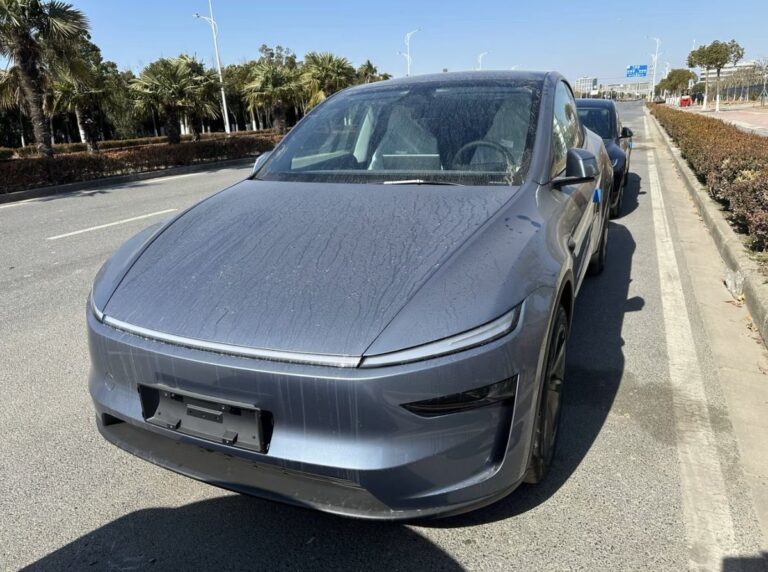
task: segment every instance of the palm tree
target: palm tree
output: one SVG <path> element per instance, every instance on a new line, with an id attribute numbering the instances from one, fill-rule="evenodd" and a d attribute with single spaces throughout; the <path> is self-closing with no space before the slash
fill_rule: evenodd
<path id="1" fill-rule="evenodd" d="M 378 75 L 378 71 L 376 67 L 370 60 L 367 60 L 358 68 L 357 73 L 358 78 L 361 83 L 370 83 L 376 81 Z"/>
<path id="2" fill-rule="evenodd" d="M 179 127 L 182 115 L 193 118 L 193 126 L 196 118 L 205 116 L 214 117 L 218 112 L 218 105 L 215 99 L 215 92 L 218 87 L 218 82 L 212 74 L 206 72 L 200 63 L 193 58 L 183 55 L 176 58 L 161 58 L 150 64 L 144 69 L 139 77 L 132 80 L 130 87 L 136 98 L 136 104 L 139 111 L 157 110 L 164 117 L 166 134 L 170 144 L 177 144 L 181 141 Z"/>
<path id="3" fill-rule="evenodd" d="M 310 107 L 321 102 L 333 93 L 353 84 L 355 80 L 355 70 L 346 58 L 336 56 L 327 52 L 321 53 L 311 52 L 306 54 L 302 71 L 303 79 L 311 91 Z"/>
<path id="4" fill-rule="evenodd" d="M 11 111 L 18 110 L 19 114 L 19 122 L 21 142 L 21 147 L 25 146 L 23 119 L 21 118 L 26 114 L 24 99 L 22 91 L 20 73 L 18 66 L 12 66 L 7 70 L 0 70 L 0 110 L 4 110 Z"/>
<path id="5" fill-rule="evenodd" d="M 297 91 L 299 87 L 299 76 L 296 69 L 287 67 L 274 60 L 262 59 L 253 66 L 249 83 L 245 84 L 244 91 L 245 99 L 249 109 L 253 110 L 261 108 L 266 110 L 273 115 L 276 127 L 280 133 L 284 133 L 286 128 L 286 108 L 291 104 L 296 101 Z"/>
<path id="6" fill-rule="evenodd" d="M 56 0 L 0 0 L 0 55 L 9 58 L 18 67 L 22 93 L 28 111 L 39 152 L 50 158 L 53 154 L 50 129 L 45 120 L 43 109 L 43 99 L 45 91 L 45 54 L 66 46 L 67 42 L 74 40 L 88 30 L 88 21 L 84 14 L 69 4 Z"/>

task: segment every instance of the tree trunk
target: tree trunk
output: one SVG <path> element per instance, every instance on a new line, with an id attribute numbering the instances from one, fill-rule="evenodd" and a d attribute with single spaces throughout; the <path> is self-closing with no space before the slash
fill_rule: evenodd
<path id="1" fill-rule="evenodd" d="M 255 117 L 253 108 L 251 108 L 250 111 L 251 127 L 253 131 L 257 131 L 257 125 Z"/>
<path id="2" fill-rule="evenodd" d="M 715 112 L 719 112 L 720 110 L 720 74 L 721 70 L 717 68 L 716 85 L 716 97 Z"/>
<path id="3" fill-rule="evenodd" d="M 19 124 L 20 130 L 21 146 L 23 149 L 26 145 L 26 143 L 24 133 L 23 113 L 20 106 L 19 113 Z"/>
<path id="4" fill-rule="evenodd" d="M 87 138 L 84 126 L 83 124 L 82 115 L 79 108 L 75 106 L 75 111 L 76 121 L 78 129 L 81 142 L 87 144 Z"/>
<path id="5" fill-rule="evenodd" d="M 708 89 L 709 73 L 708 73 L 710 68 L 705 68 L 705 89 L 703 103 L 702 107 L 702 111 L 706 111 L 707 107 L 708 99 Z"/>
<path id="6" fill-rule="evenodd" d="M 284 134 L 286 130 L 286 114 L 285 107 L 282 101 L 277 101 L 273 109 L 274 119 L 274 125 L 280 135 Z"/>
<path id="7" fill-rule="evenodd" d="M 13 54 L 13 58 L 19 65 L 21 80 L 21 86 L 28 109 L 38 151 L 43 157 L 53 157 L 53 149 L 51 143 L 51 131 L 45 120 L 42 108 L 43 91 L 42 78 L 37 63 L 37 59 L 32 50 L 22 49 Z"/>
<path id="8" fill-rule="evenodd" d="M 181 140 L 179 128 L 180 128 L 180 121 L 178 111 L 173 105 L 164 106 L 165 124 L 165 132 L 168 138 L 168 144 L 179 144 Z"/>
<path id="9" fill-rule="evenodd" d="M 154 109 L 152 109 L 151 112 L 154 134 L 155 137 L 159 137 L 158 129 L 155 114 Z"/>

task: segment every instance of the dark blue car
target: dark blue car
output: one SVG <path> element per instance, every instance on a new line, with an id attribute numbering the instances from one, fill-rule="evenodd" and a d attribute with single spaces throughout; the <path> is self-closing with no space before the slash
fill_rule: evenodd
<path id="1" fill-rule="evenodd" d="M 614 174 L 613 188 L 611 194 L 610 213 L 611 219 L 620 216 L 624 189 L 629 171 L 633 132 L 627 127 L 623 127 L 616 106 L 612 100 L 598 99 L 578 99 L 577 108 L 580 121 L 583 125 L 603 138 L 604 144 L 612 163 Z"/>

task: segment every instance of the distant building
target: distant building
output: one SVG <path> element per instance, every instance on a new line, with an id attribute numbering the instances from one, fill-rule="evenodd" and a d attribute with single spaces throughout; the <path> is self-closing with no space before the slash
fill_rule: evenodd
<path id="1" fill-rule="evenodd" d="M 581 96 L 586 95 L 593 95 L 597 93 L 598 85 L 598 79 L 595 77 L 581 77 L 576 80 L 574 86 L 574 90 L 576 94 Z"/>
<path id="2" fill-rule="evenodd" d="M 644 97 L 648 92 L 651 83 L 645 78 L 640 81 L 631 81 L 629 79 L 621 83 L 608 83 L 599 85 L 598 92 L 605 97 L 622 98 L 627 98 Z"/>
<path id="3" fill-rule="evenodd" d="M 724 66 L 721 70 L 720 76 L 721 80 L 729 77 L 740 71 L 754 71 L 757 67 L 757 62 L 751 60 L 737 63 L 736 65 L 730 64 Z M 711 82 L 717 79 L 717 71 L 711 68 L 708 72 L 703 69 L 699 69 L 699 81 L 704 81 L 708 78 Z"/>

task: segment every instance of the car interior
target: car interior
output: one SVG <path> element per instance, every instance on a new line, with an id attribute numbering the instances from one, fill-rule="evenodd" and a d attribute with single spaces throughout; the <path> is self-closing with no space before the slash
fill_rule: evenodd
<path id="1" fill-rule="evenodd" d="M 343 171 L 395 172 L 463 171 L 504 173 L 517 172 L 526 161 L 535 129 L 534 93 L 529 88 L 509 89 L 438 88 L 413 92 L 399 93 L 393 98 L 371 97 L 351 98 L 349 103 L 328 110 L 297 144 L 291 154 L 289 170 L 294 172 Z"/>

